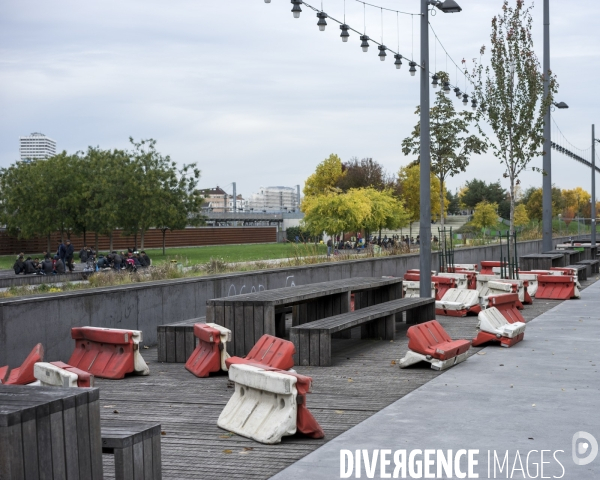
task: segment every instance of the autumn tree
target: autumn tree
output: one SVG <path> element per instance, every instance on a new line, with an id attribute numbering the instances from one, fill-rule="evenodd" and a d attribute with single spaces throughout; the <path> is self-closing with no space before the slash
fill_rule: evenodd
<path id="1" fill-rule="evenodd" d="M 472 77 L 475 85 L 473 97 L 480 105 L 480 114 L 485 116 L 497 140 L 489 142 L 494 154 L 505 167 L 505 175 L 510 181 L 510 227 L 511 239 L 514 232 L 515 188 L 519 174 L 528 167 L 532 159 L 543 154 L 543 135 L 544 115 L 552 103 L 558 86 L 555 75 L 550 72 L 543 72 L 534 50 L 532 30 L 532 7 L 524 7 L 524 0 L 516 0 L 515 7 L 510 7 L 508 0 L 504 0 L 501 14 L 492 18 L 491 49 L 490 65 L 485 66 L 480 62 L 476 62 Z M 549 94 L 544 96 L 544 78 L 548 78 Z M 485 52 L 485 45 L 479 52 L 482 57 Z M 534 166 L 533 170 L 541 171 Z"/>
<path id="2" fill-rule="evenodd" d="M 586 205 L 590 203 L 591 199 L 591 195 L 581 187 L 577 187 L 569 190 L 563 190 L 561 192 L 566 208 L 572 209 L 575 214 L 580 215 Z"/>
<path id="3" fill-rule="evenodd" d="M 441 90 L 436 93 L 436 98 L 430 110 L 430 147 L 431 169 L 439 181 L 437 190 L 437 203 L 439 203 L 439 212 L 445 212 L 447 208 L 444 187 L 447 178 L 466 171 L 470 157 L 474 154 L 480 154 L 487 151 L 487 143 L 476 135 L 468 133 L 470 128 L 475 119 L 474 113 L 464 110 L 458 113 L 455 109 L 453 101 Z M 402 150 L 405 155 L 418 155 L 416 163 L 420 163 L 420 122 L 418 122 L 410 136 L 404 139 L 402 143 Z M 447 78 L 446 72 L 441 72 L 437 75 L 443 78 Z M 444 214 L 440 218 L 441 227 L 444 228 Z M 415 114 L 420 115 L 420 107 L 417 107 Z"/>
<path id="4" fill-rule="evenodd" d="M 514 214 L 515 218 L 514 222 L 516 227 L 522 227 L 528 224 L 530 220 L 528 215 L 526 206 L 524 204 L 520 204 L 516 206 Z"/>
<path id="5" fill-rule="evenodd" d="M 496 225 L 498 220 L 498 216 L 497 211 L 498 205 L 495 203 L 491 203 L 484 201 L 476 205 L 471 223 L 471 224 L 478 228 L 482 229 L 484 238 L 485 238 L 485 229 L 490 228 Z"/>
<path id="6" fill-rule="evenodd" d="M 398 182 L 402 200 L 406 209 L 412 227 L 412 223 L 420 219 L 420 166 L 414 165 L 402 167 L 398 173 Z M 441 218 L 441 202 L 438 202 L 437 193 L 441 188 L 439 178 L 431 171 L 430 178 L 431 183 L 430 190 L 430 196 L 432 221 Z M 446 208 L 449 202 L 444 202 Z M 410 234 L 412 237 L 412 230 Z"/>
<path id="7" fill-rule="evenodd" d="M 385 172 L 382 165 L 370 158 L 364 158 L 360 160 L 356 157 L 352 157 L 350 161 L 342 163 L 342 169 L 343 175 L 341 175 L 335 185 L 343 191 L 347 191 L 353 188 L 364 188 L 371 187 L 379 190 L 383 190 L 387 184 Z"/>
<path id="8" fill-rule="evenodd" d="M 305 183 L 303 191 L 305 197 L 314 196 L 328 193 L 334 191 L 339 190 L 336 185 L 344 175 L 341 159 L 336 154 L 332 154 L 317 166 L 315 173 L 309 176 Z"/>
<path id="9" fill-rule="evenodd" d="M 522 202 L 526 207 L 527 212 L 530 219 L 534 219 L 538 221 L 542 221 L 542 200 L 543 192 L 542 188 L 536 188 L 532 187 L 524 193 Z M 552 189 L 552 207 L 553 211 L 560 211 L 563 209 L 564 203 L 560 189 L 553 186 Z"/>

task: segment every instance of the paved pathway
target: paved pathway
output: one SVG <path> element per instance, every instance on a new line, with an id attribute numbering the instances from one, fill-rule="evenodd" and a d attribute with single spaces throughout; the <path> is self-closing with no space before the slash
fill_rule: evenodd
<path id="1" fill-rule="evenodd" d="M 582 299 L 563 302 L 529 323 L 524 342 L 512 348 L 488 347 L 458 366 L 435 378 L 313 452 L 273 477 L 278 480 L 332 479 L 340 478 L 340 450 L 366 449 L 371 460 L 375 449 L 389 449 L 393 453 L 386 458 L 391 464 L 384 473 L 394 474 L 393 451 L 405 449 L 408 455 L 416 449 L 452 450 L 454 455 L 460 449 L 478 449 L 480 454 L 473 456 L 480 463 L 472 469 L 482 478 L 559 478 L 583 480 L 600 478 L 600 454 L 588 465 L 576 465 L 572 456 L 574 434 L 581 431 L 589 433 L 600 442 L 600 281 L 582 291 Z M 594 449 L 593 440 L 578 440 L 585 452 L 577 456 L 582 459 Z M 367 476 L 364 460 L 361 466 L 361 478 L 382 478 L 379 461 L 373 476 Z M 494 461 L 494 450 L 501 466 L 508 451 L 508 460 L 502 471 Z M 535 470 L 541 466 L 541 450 L 545 450 L 543 476 Z M 435 477 L 437 462 L 431 470 L 435 476 L 414 478 L 458 478 L 442 475 Z M 466 456 L 460 458 L 461 471 L 467 472 Z M 357 478 L 355 469 L 347 478 Z M 488 475 L 488 450 L 491 456 Z M 423 459 L 423 455 L 416 455 L 415 460 Z"/>

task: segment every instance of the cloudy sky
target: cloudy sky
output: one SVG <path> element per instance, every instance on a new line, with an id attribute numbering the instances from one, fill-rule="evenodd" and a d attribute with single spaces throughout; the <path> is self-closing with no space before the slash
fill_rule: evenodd
<path id="1" fill-rule="evenodd" d="M 181 163 L 197 162 L 202 170 L 202 185 L 230 187 L 232 181 L 246 197 L 261 186 L 302 184 L 318 163 L 334 152 L 343 159 L 372 157 L 393 172 L 410 161 L 400 151 L 401 140 L 410 133 L 417 119 L 414 111 L 419 99 L 418 77 L 409 76 L 406 63 L 399 72 L 390 58 L 380 63 L 375 47 L 363 54 L 357 34 L 342 44 L 337 24 L 330 21 L 325 32 L 318 32 L 316 14 L 305 7 L 300 19 L 293 19 L 289 0 L 194 0 L 87 0 L 2 0 L 0 7 L 0 168 L 18 159 L 18 136 L 40 131 L 56 140 L 59 149 L 74 152 L 90 145 L 105 148 L 127 148 L 128 137 L 157 139 L 159 150 Z M 600 72 L 600 2 L 589 0 L 566 2 L 550 0 L 552 65 L 561 85 L 557 100 L 568 102 L 570 109 L 553 112 L 563 135 L 578 148 L 589 148 L 592 122 L 600 123 L 597 79 Z M 455 61 L 477 57 L 481 44 L 489 43 L 490 21 L 503 4 L 501 0 L 459 0 L 463 13 L 431 16 L 431 24 Z M 418 17 L 399 15 L 399 33 L 396 13 L 383 13 L 383 42 L 395 48 L 399 40 L 401 54 L 418 59 Z M 555 152 L 553 156 L 553 182 L 562 188 L 589 187 L 590 170 Z M 503 167 L 492 156 L 474 157 L 468 170 L 448 183 L 453 190 L 471 178 L 502 180 Z M 354 0 L 324 0 L 323 10 L 341 20 L 345 7 L 347 23 L 361 31 L 365 18 L 362 5 Z M 366 6 L 366 33 L 377 40 L 382 36 L 381 10 Z M 372 0 L 379 6 L 417 13 L 420 4 L 416 0 Z M 534 7 L 535 43 L 542 58 L 542 0 Z M 446 66 L 445 54 L 432 41 L 431 54 L 440 70 Z M 541 174 L 526 172 L 521 178 L 524 186 L 542 184 Z M 531 164 L 541 167 L 541 157 Z"/>

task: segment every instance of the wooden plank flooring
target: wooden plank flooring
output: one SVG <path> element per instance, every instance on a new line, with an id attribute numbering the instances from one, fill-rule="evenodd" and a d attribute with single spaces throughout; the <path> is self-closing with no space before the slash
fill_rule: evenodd
<path id="1" fill-rule="evenodd" d="M 268 478 L 340 434 L 442 373 L 431 370 L 428 366 L 399 370 L 397 363 L 407 350 L 406 324 L 397 323 L 395 341 L 340 339 L 332 340 L 332 367 L 295 367 L 298 372 L 313 377 L 313 393 L 308 395 L 307 405 L 327 434 L 323 440 L 308 439 L 300 436 L 285 437 L 281 444 L 267 446 L 219 429 L 216 424 L 217 418 L 233 392 L 233 387 L 225 373 L 204 379 L 196 378 L 185 369 L 183 364 L 157 363 L 157 348 L 143 349 L 142 354 L 150 367 L 151 375 L 146 377 L 128 377 L 124 380 L 116 381 L 97 379 L 96 386 L 100 387 L 101 419 L 145 422 L 160 422 L 162 426 L 162 463 L 164 479 L 261 479 Z M 453 338 L 473 338 L 476 332 L 477 316 L 461 318 L 438 316 L 438 320 Z M 549 300 L 534 300 L 534 304 L 522 312 L 527 322 L 561 302 Z M 114 467 L 111 456 L 104 455 L 105 478 L 114 478 Z M 582 282 L 582 289 L 596 279 L 594 275 L 590 281 Z M 472 348 L 469 353 L 476 354 L 481 348 Z"/>

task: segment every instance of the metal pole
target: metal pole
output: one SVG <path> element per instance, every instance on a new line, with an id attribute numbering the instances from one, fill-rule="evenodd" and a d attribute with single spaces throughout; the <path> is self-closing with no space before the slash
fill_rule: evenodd
<path id="1" fill-rule="evenodd" d="M 420 296 L 424 298 L 431 298 L 431 216 L 430 193 L 430 110 L 429 83 L 429 57 L 428 16 L 428 0 L 421 0 L 421 22 L 420 26 L 421 42 L 420 113 Z"/>
<path id="2" fill-rule="evenodd" d="M 596 206 L 595 183 L 596 172 L 595 159 L 595 126 L 593 123 L 592 128 L 592 173 L 591 196 L 591 245 L 592 247 L 596 246 Z"/>
<path id="3" fill-rule="evenodd" d="M 551 112 L 549 106 L 547 111 L 544 116 L 544 143 L 543 168 L 544 172 L 543 183 L 543 214 L 542 225 L 543 233 L 542 252 L 552 250 L 552 188 L 551 165 Z M 543 50 L 544 97 L 548 97 L 549 91 L 550 53 L 549 24 L 549 0 L 544 0 L 543 8 L 544 14 L 544 43 Z"/>
<path id="4" fill-rule="evenodd" d="M 233 213 L 236 213 L 237 211 L 237 199 L 236 186 L 236 182 L 233 182 Z"/>

